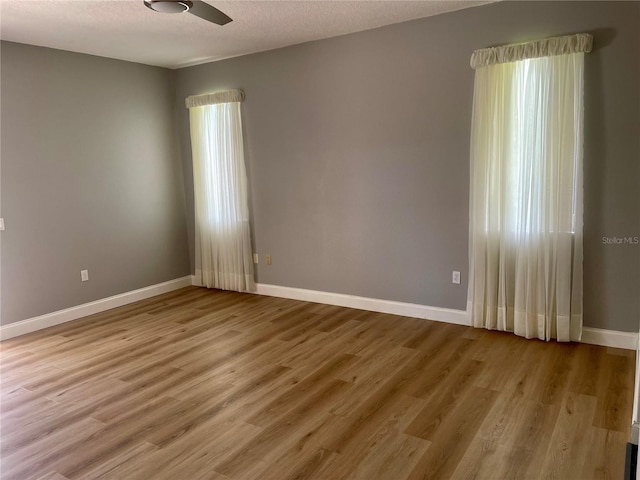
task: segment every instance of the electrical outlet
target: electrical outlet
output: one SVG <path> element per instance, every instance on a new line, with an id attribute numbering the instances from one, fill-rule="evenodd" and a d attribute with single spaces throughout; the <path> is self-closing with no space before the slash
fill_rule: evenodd
<path id="1" fill-rule="evenodd" d="M 268 254 L 266 255 L 265 256 L 265 261 L 266 265 L 271 265 L 272 261 L 271 260 L 271 256 L 272 255 Z"/>
<path id="2" fill-rule="evenodd" d="M 253 253 L 253 262 L 254 264 L 258 264 L 259 262 L 259 257 L 258 253 Z"/>
<path id="3" fill-rule="evenodd" d="M 0 218 L 0 231 L 4 231 L 5 230 L 5 226 L 4 219 L 2 218 Z"/>
<path id="4" fill-rule="evenodd" d="M 452 283 L 455 284 L 460 284 L 461 282 L 460 272 L 458 271 L 453 271 L 452 274 Z"/>
<path id="5" fill-rule="evenodd" d="M 89 277 L 88 270 L 81 270 L 81 281 L 84 282 L 88 281 L 89 279 Z"/>

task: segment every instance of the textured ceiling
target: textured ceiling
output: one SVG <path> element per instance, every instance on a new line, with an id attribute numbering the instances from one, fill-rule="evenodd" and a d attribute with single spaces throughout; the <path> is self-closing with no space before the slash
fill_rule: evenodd
<path id="1" fill-rule="evenodd" d="M 146 8 L 141 0 L 0 0 L 0 39 L 11 41 L 97 55 L 164 67 L 177 68 L 369 29 L 488 3 L 488 1 L 408 1 L 398 0 L 322 1 L 318 0 L 296 1 L 228 1 L 206 0 L 233 18 L 233 22 L 223 26 L 214 25 L 190 14 L 161 14 Z"/>

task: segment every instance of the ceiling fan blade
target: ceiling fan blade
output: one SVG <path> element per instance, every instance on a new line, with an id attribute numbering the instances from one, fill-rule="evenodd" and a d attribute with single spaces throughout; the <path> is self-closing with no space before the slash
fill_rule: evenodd
<path id="1" fill-rule="evenodd" d="M 200 0 L 193 0 L 193 6 L 187 11 L 203 19 L 216 24 L 220 25 L 224 25 L 232 21 L 232 19 L 222 12 L 216 8 Z"/>

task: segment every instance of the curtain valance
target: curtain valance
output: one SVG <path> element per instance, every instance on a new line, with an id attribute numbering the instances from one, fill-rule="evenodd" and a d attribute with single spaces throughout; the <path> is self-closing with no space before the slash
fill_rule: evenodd
<path id="1" fill-rule="evenodd" d="M 225 103 L 241 102 L 244 101 L 245 97 L 244 91 L 237 89 L 231 90 L 199 95 L 195 95 L 187 97 L 185 103 L 187 108 L 199 107 L 209 105 Z"/>
<path id="2" fill-rule="evenodd" d="M 542 57 L 576 53 L 587 53 L 592 50 L 593 38 L 591 34 L 578 34 L 551 38 L 530 42 L 480 49 L 473 52 L 470 63 L 472 68 L 476 68 L 501 63 L 507 63 L 522 60 Z"/>

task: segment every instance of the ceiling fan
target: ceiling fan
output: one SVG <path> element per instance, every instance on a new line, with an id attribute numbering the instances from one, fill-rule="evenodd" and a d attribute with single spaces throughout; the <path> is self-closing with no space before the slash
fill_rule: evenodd
<path id="1" fill-rule="evenodd" d="M 143 0 L 146 7 L 158 12 L 167 13 L 180 13 L 187 12 L 213 23 L 220 25 L 224 25 L 232 21 L 232 19 L 216 8 L 200 0 Z"/>

